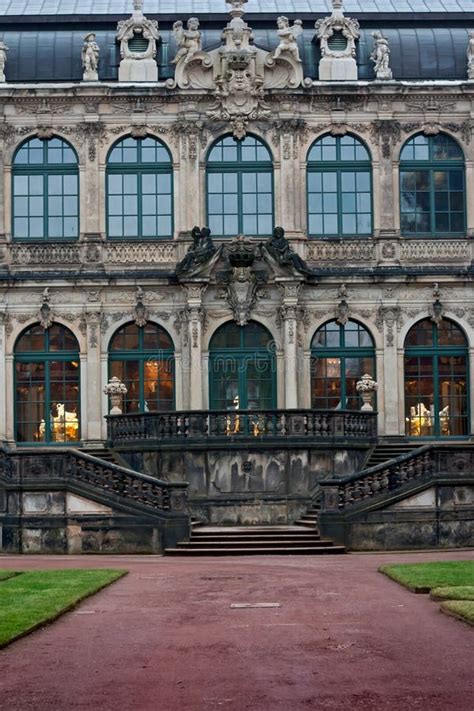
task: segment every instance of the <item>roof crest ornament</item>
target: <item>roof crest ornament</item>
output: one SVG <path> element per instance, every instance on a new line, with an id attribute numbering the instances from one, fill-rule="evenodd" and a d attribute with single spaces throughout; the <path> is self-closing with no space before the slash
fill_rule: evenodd
<path id="1" fill-rule="evenodd" d="M 120 21 L 117 26 L 117 40 L 120 44 L 121 61 L 119 67 L 119 81 L 130 82 L 158 81 L 158 67 L 155 59 L 157 51 L 156 45 L 160 38 L 157 21 L 147 19 L 143 14 L 143 0 L 133 0 L 133 13 L 129 19 Z"/>
<path id="2" fill-rule="evenodd" d="M 359 38 L 360 34 L 359 22 L 355 19 L 344 17 L 343 0 L 332 0 L 332 15 L 321 19 L 315 23 L 315 40 L 319 42 L 321 47 L 321 59 L 319 65 L 319 79 L 323 81 L 354 81 L 358 79 L 358 73 L 356 59 L 356 42 Z"/>

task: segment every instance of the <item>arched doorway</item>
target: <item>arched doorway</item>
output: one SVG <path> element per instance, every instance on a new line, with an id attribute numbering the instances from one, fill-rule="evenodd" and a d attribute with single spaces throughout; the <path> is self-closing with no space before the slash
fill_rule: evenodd
<path id="1" fill-rule="evenodd" d="M 149 322 L 141 328 L 134 323 L 125 324 L 112 337 L 109 348 L 109 376 L 117 376 L 127 387 L 127 393 L 124 399 L 124 413 L 155 411 L 169 411 L 175 408 L 174 346 L 171 338 L 164 328 L 154 323 Z"/>
<path id="2" fill-rule="evenodd" d="M 71 331 L 60 324 L 54 324 L 46 330 L 38 323 L 27 328 L 18 338 L 15 348 L 15 421 L 16 441 L 23 443 L 62 443 L 78 441 L 80 437 L 79 415 L 80 395 L 80 369 L 79 344 Z"/>
<path id="3" fill-rule="evenodd" d="M 438 325 L 430 319 L 424 319 L 415 324 L 408 333 L 405 340 L 405 411 L 406 435 L 413 437 L 467 436 L 469 432 L 468 368 L 468 351 L 466 338 L 460 327 L 445 318 Z"/>
<path id="4" fill-rule="evenodd" d="M 334 320 L 320 327 L 314 335 L 311 346 L 311 404 L 314 409 L 340 409 L 359 410 L 361 406 L 361 400 L 356 388 L 356 383 L 366 373 L 375 377 L 375 349 L 372 337 L 366 328 L 357 322 L 350 320 L 343 325 Z"/>
<path id="5" fill-rule="evenodd" d="M 225 324 L 218 329 L 212 338 L 209 351 L 209 377 L 210 409 L 215 410 L 267 410 L 276 408 L 276 383 L 275 344 L 270 332 L 263 326 L 252 321 L 242 327 L 233 322 Z"/>

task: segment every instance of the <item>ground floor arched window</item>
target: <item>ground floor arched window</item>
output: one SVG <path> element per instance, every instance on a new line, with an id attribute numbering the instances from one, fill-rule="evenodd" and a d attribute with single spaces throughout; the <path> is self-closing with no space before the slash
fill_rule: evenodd
<path id="1" fill-rule="evenodd" d="M 404 375 L 405 385 L 405 412 L 406 434 L 412 437 L 466 436 L 469 432 L 468 365 L 468 350 L 466 338 L 461 329 L 451 321 L 443 319 L 438 325 L 429 319 L 424 319 L 413 326 L 408 333 L 405 342 Z"/>
<path id="2" fill-rule="evenodd" d="M 26 443 L 62 443 L 78 441 L 80 437 L 80 369 L 79 346 L 75 337 L 70 330 L 56 323 L 46 330 L 39 324 L 35 324 L 24 331 L 18 339 L 15 348 L 15 429 L 17 442 Z"/>
<path id="3" fill-rule="evenodd" d="M 276 379 L 275 346 L 273 338 L 267 329 L 256 322 L 250 322 L 244 327 L 232 322 L 225 324 L 218 329 L 211 340 L 209 352 L 209 367 L 210 409 L 215 410 L 237 410 L 241 409 L 260 410 L 267 410 L 276 408 Z"/>
<path id="4" fill-rule="evenodd" d="M 112 337 L 109 348 L 109 375 L 118 377 L 128 388 L 123 404 L 125 412 L 169 411 L 175 409 L 175 385 L 174 346 L 171 338 L 164 328 L 156 324 L 149 322 L 141 328 L 132 322 L 123 326 Z"/>
<path id="5" fill-rule="evenodd" d="M 372 337 L 365 327 L 357 322 L 350 320 L 343 325 L 334 320 L 320 327 L 314 335 L 311 346 L 311 404 L 314 409 L 341 409 L 358 410 L 361 406 L 361 401 L 356 389 L 356 383 L 366 372 L 375 378 L 375 350 Z"/>

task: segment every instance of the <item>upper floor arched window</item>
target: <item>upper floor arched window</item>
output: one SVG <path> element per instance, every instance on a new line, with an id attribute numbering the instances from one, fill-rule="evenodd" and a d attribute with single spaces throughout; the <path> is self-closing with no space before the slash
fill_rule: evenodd
<path id="1" fill-rule="evenodd" d="M 173 199 L 172 163 L 168 149 L 158 140 L 152 137 L 136 139 L 131 137 L 126 137 L 114 145 L 109 154 L 107 164 L 107 234 L 109 238 L 128 239 L 172 238 L 173 234 Z"/>
<path id="2" fill-rule="evenodd" d="M 233 236 L 240 234 L 251 236 L 271 236 L 273 224 L 273 166 L 270 152 L 261 140 L 253 136 L 248 136 L 239 141 L 229 135 L 218 140 L 209 151 L 207 166 L 207 206 L 208 224 L 214 236 Z"/>
<path id="3" fill-rule="evenodd" d="M 372 193 L 371 160 L 368 150 L 361 141 L 351 135 L 339 136 L 325 135 L 317 140 L 312 146 L 308 154 L 307 175 L 308 235 L 314 237 L 350 237 L 372 234 Z"/>
<path id="4" fill-rule="evenodd" d="M 465 230 L 465 196 L 464 157 L 461 148 L 452 138 L 444 134 L 429 136 L 419 134 L 412 137 L 403 147 L 400 158 L 400 189 L 401 231 L 403 235 L 440 236 L 452 234 L 463 234 Z"/>
<path id="5" fill-rule="evenodd" d="M 70 240 L 77 239 L 79 235 L 79 183 L 78 162 L 76 154 L 70 145 L 62 139 L 56 137 L 48 139 L 32 138 L 20 146 L 13 159 L 13 172 L 12 221 L 14 238 L 20 240 Z"/>

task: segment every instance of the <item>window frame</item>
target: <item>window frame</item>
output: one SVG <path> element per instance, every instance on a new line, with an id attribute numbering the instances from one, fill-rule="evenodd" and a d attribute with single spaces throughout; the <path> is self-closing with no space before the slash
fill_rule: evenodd
<path id="1" fill-rule="evenodd" d="M 172 364 L 171 373 L 173 388 L 173 393 L 171 410 L 157 410 L 158 413 L 172 411 L 176 411 L 176 351 L 174 345 L 173 340 L 167 330 L 160 324 L 153 321 L 148 321 L 154 326 L 165 333 L 173 345 L 173 348 L 151 349 L 143 347 L 145 327 L 138 325 L 139 347 L 133 350 L 119 349 L 115 350 L 111 350 L 112 342 L 122 329 L 134 323 L 132 322 L 127 322 L 121 325 L 111 336 L 107 352 L 108 378 L 112 377 L 112 362 L 138 361 L 139 409 L 126 412 L 124 406 L 124 414 L 144 414 L 147 412 L 156 412 L 153 410 L 145 410 L 145 386 L 144 367 L 145 363 L 158 353 L 162 354 L 161 360 L 169 362 Z M 127 393 L 124 397 L 125 404 L 127 401 Z"/>
<path id="2" fill-rule="evenodd" d="M 149 135 L 139 138 L 134 138 L 129 134 L 122 137 L 112 145 L 107 155 L 105 175 L 105 206 L 106 228 L 106 239 L 112 241 L 164 241 L 173 239 L 175 227 L 174 211 L 174 180 L 173 157 L 165 143 L 155 136 Z M 161 236 L 157 235 L 143 236 L 143 196 L 141 175 L 170 175 L 170 188 L 171 208 L 169 217 L 171 221 L 170 235 Z M 131 236 L 124 235 L 110 236 L 109 198 L 111 194 L 109 190 L 109 175 L 137 175 L 137 235 Z M 144 162 L 140 160 L 134 163 L 110 163 L 110 157 L 113 151 L 126 139 L 131 139 L 137 142 L 137 156 L 141 157 L 141 147 L 144 140 L 151 139 L 157 142 L 166 152 L 169 158 L 169 163 Z M 157 198 L 159 193 L 154 193 Z M 155 218 L 160 216 L 155 214 Z"/>
<path id="3" fill-rule="evenodd" d="M 79 162 L 78 154 L 73 146 L 61 136 L 54 135 L 49 138 L 41 138 L 37 136 L 31 136 L 20 144 L 15 151 L 12 161 L 11 182 L 11 226 L 12 240 L 16 242 L 29 243 L 38 243 L 43 244 L 49 242 L 75 242 L 80 239 L 81 229 L 80 181 Z M 49 233 L 49 191 L 48 187 L 49 177 L 55 175 L 64 176 L 73 175 L 77 178 L 77 211 L 76 220 L 77 234 L 73 236 L 51 237 Z M 18 176 L 29 177 L 36 176 L 42 176 L 43 190 L 42 198 L 43 202 L 43 237 L 19 236 L 15 235 L 15 217 L 25 217 L 24 215 L 18 216 L 15 212 L 15 196 L 15 179 Z M 48 142 L 52 140 L 59 140 L 72 151 L 76 159 L 76 163 L 47 163 L 47 156 Z M 27 146 L 32 140 L 40 140 L 43 144 L 43 163 L 15 163 L 19 152 Z M 64 214 L 61 217 L 62 221 L 68 215 Z M 63 192 L 61 196 L 64 201 L 65 196 Z M 30 193 L 25 197 L 30 198 Z"/>
<path id="4" fill-rule="evenodd" d="M 361 409 L 356 410 L 342 407 L 337 410 L 329 407 L 321 408 L 314 407 L 313 402 L 313 358 L 325 359 L 334 358 L 339 359 L 340 365 L 340 402 L 347 402 L 348 396 L 347 391 L 346 360 L 351 358 L 358 359 L 371 358 L 373 361 L 373 370 L 372 377 L 376 380 L 377 359 L 376 356 L 376 345 L 372 333 L 365 325 L 354 319 L 349 319 L 349 322 L 356 324 L 367 333 L 371 340 L 372 346 L 345 346 L 345 324 L 338 323 L 339 328 L 339 346 L 323 347 L 317 348 L 313 346 L 314 339 L 319 331 L 331 323 L 337 323 L 336 319 L 332 319 L 320 325 L 314 332 L 311 340 L 310 351 L 310 386 L 311 408 L 316 411 L 320 409 L 335 411 L 343 411 L 356 412 Z M 362 402 L 361 394 L 358 394 L 359 404 Z M 374 403 L 374 411 L 377 407 Z"/>
<path id="5" fill-rule="evenodd" d="M 332 136 L 332 134 L 325 133 L 317 138 L 308 149 L 306 168 L 306 207 L 307 235 L 309 239 L 339 240 L 344 239 L 367 239 L 373 236 L 374 228 L 374 206 L 373 183 L 373 163 L 371 153 L 365 142 L 356 135 L 349 133 L 344 136 Z M 370 231 L 366 233 L 344 233 L 342 228 L 343 214 L 356 214 L 358 213 L 342 213 L 342 199 L 343 193 L 341 185 L 341 174 L 351 172 L 355 173 L 364 172 L 369 174 L 370 213 Z M 308 175 L 318 173 L 328 173 L 336 173 L 337 179 L 337 217 L 338 229 L 336 234 L 315 234 L 310 231 L 310 215 L 319 214 L 323 216 L 325 212 L 317 213 L 310 212 L 309 197 L 310 193 Z M 369 159 L 348 161 L 340 159 L 341 149 L 341 139 L 347 135 L 361 145 L 367 152 Z M 309 158 L 311 152 L 318 142 L 329 136 L 336 139 L 336 160 L 328 161 L 317 161 Z"/>
<path id="6" fill-rule="evenodd" d="M 448 134 L 442 133 L 428 136 L 418 132 L 405 141 L 400 150 L 399 171 L 399 208 L 400 230 L 402 236 L 410 239 L 417 238 L 423 239 L 430 238 L 453 238 L 465 236 L 467 227 L 466 161 L 465 154 L 458 142 Z M 436 230 L 436 222 L 434 172 L 443 172 L 448 174 L 452 171 L 461 171 L 462 178 L 463 206 L 462 212 L 464 225 L 462 231 Z M 402 174 L 410 172 L 415 172 L 427 171 L 429 178 L 429 210 L 431 230 L 427 232 L 412 232 L 404 230 L 402 226 L 402 215 L 407 213 L 402 212 L 402 193 L 407 191 L 402 189 Z M 442 135 L 450 139 L 459 149 L 463 157 L 456 159 L 433 159 L 433 146 L 434 140 L 438 135 Z M 429 160 L 402 159 L 402 154 L 405 148 L 418 136 L 425 136 L 428 140 Z M 451 216 L 451 209 L 446 213 Z"/>
<path id="7" fill-rule="evenodd" d="M 268 161 L 226 161 L 218 162 L 209 160 L 212 151 L 219 143 L 227 138 L 233 138 L 231 134 L 225 134 L 212 143 L 208 151 L 206 162 L 206 178 L 205 182 L 206 196 L 205 202 L 206 210 L 206 220 L 208 225 L 210 220 L 209 201 L 209 175 L 220 173 L 237 173 L 237 213 L 238 229 L 235 235 L 223 235 L 213 230 L 213 236 L 220 239 L 231 239 L 239 234 L 243 234 L 248 237 L 270 237 L 275 223 L 275 197 L 274 174 L 274 163 L 271 152 L 265 141 L 253 134 L 249 134 L 243 139 L 236 139 L 238 157 L 242 152 L 242 144 L 246 137 L 252 138 L 262 145 L 268 152 L 270 157 Z M 271 206 L 271 227 L 269 233 L 245 234 L 243 227 L 243 219 L 244 215 L 242 207 L 243 200 L 242 177 L 244 173 L 270 174 Z M 225 213 L 221 212 L 223 218 Z"/>
<path id="8" fill-rule="evenodd" d="M 33 323 L 21 332 L 16 340 L 13 352 L 14 374 L 14 420 L 15 442 L 23 446 L 70 446 L 81 442 L 81 368 L 80 345 L 74 333 L 68 328 L 62 324 L 55 322 L 52 326 L 59 326 L 73 336 L 77 344 L 77 350 L 64 350 L 50 351 L 50 329 L 44 329 L 44 336 L 45 348 L 41 350 L 23 351 L 17 352 L 18 344 L 27 331 L 40 325 L 39 323 Z M 18 400 L 17 391 L 18 381 L 16 363 L 41 363 L 45 364 L 44 373 L 44 386 L 45 390 L 44 405 L 44 414 L 50 413 L 51 397 L 51 382 L 50 363 L 56 361 L 65 362 L 78 361 L 77 382 L 78 386 L 77 405 L 78 435 L 76 440 L 55 441 L 51 439 L 51 422 L 45 415 L 45 439 L 40 441 L 19 440 L 17 436 L 18 418 Z"/>
<path id="9" fill-rule="evenodd" d="M 465 345 L 443 346 L 438 344 L 438 325 L 432 321 L 432 345 L 405 345 L 411 332 L 421 323 L 430 319 L 421 319 L 411 326 L 405 335 L 403 357 L 403 412 L 405 427 L 405 435 L 411 440 L 434 440 L 438 439 L 449 440 L 453 438 L 458 439 L 464 439 L 470 437 L 471 423 L 470 378 L 469 343 L 465 331 L 454 321 L 446 319 L 458 328 L 462 333 L 465 339 Z M 463 356 L 465 360 L 466 370 L 465 394 L 466 406 L 466 435 L 445 435 L 441 434 L 439 376 L 439 360 L 442 356 L 451 357 Z M 407 422 L 407 393 L 406 384 L 407 380 L 406 365 L 407 358 L 427 357 L 431 359 L 432 367 L 434 420 L 433 435 L 413 435 L 409 434 L 410 418 Z"/>

